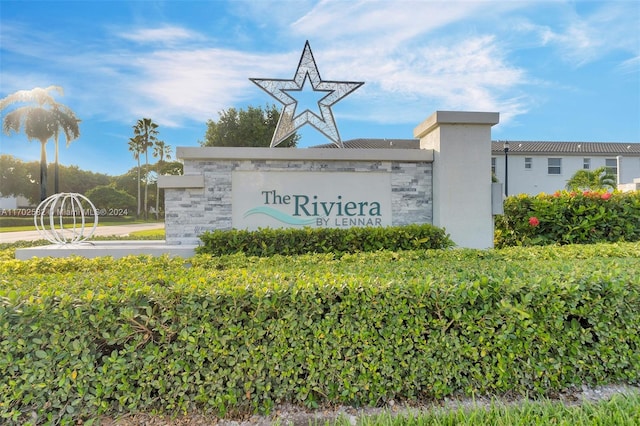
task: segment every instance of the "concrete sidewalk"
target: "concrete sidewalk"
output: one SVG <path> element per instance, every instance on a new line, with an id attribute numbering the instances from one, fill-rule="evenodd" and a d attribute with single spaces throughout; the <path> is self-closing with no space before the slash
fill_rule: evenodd
<path id="1" fill-rule="evenodd" d="M 124 236 L 128 235 L 132 232 L 147 230 L 164 229 L 164 223 L 146 223 L 142 224 L 134 224 L 105 226 L 98 226 L 92 236 Z M 31 241 L 43 239 L 37 231 L 18 231 L 16 232 L 6 232 L 0 233 L 0 243 L 9 243 L 19 241 Z"/>

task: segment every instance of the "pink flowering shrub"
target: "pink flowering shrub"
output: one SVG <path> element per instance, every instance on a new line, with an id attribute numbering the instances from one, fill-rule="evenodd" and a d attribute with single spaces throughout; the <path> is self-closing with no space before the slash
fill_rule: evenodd
<path id="1" fill-rule="evenodd" d="M 623 193 L 617 192 L 590 191 L 578 192 L 559 191 L 553 194 L 541 194 L 534 196 L 523 194 L 506 198 L 504 206 L 504 215 L 496 216 L 495 225 L 495 247 L 531 245 L 590 243 L 640 240 L 640 191 Z"/>

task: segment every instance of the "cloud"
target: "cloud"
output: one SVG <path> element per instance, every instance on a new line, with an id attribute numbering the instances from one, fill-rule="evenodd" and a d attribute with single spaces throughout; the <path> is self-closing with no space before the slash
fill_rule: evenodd
<path id="1" fill-rule="evenodd" d="M 218 112 L 245 100 L 252 94 L 259 93 L 247 78 L 252 77 L 278 75 L 287 76 L 293 72 L 289 67 L 297 61 L 296 54 L 280 54 L 272 55 L 198 46 L 215 44 L 201 35 L 188 29 L 174 26 L 148 28 L 110 29 L 96 37 L 100 41 L 90 40 L 75 43 L 63 38 L 53 41 L 50 34 L 25 27 L 10 28 L 6 26 L 2 29 L 4 51 L 11 51 L 18 57 L 31 57 L 46 65 L 36 72 L 25 74 L 3 69 L 3 90 L 8 93 L 27 87 L 46 86 L 53 84 L 65 87 L 66 98 L 73 99 L 74 109 L 84 117 L 99 117 L 104 120 L 129 122 L 138 117 L 149 116 L 163 126 L 180 126 L 187 121 L 205 121 L 210 118 L 216 118 Z M 127 42 L 132 40 L 151 45 L 142 49 Z"/>
<path id="2" fill-rule="evenodd" d="M 313 8 L 317 0 L 300 0 L 283 2 L 282 0 L 248 0 L 242 1 L 236 0 L 229 3 L 229 10 L 236 18 L 239 22 L 248 21 L 253 25 L 261 28 L 274 27 L 287 27 L 291 23 L 307 13 L 309 9 Z"/>
<path id="3" fill-rule="evenodd" d="M 481 1 L 453 2 L 387 1 L 357 1 L 349 2 L 330 0 L 323 0 L 301 18 L 291 24 L 292 31 L 312 37 L 317 40 L 336 42 L 343 44 L 345 39 L 352 44 L 364 45 L 380 43 L 388 49 L 392 49 L 404 42 L 434 30 L 475 15 L 487 6 Z"/>
<path id="4" fill-rule="evenodd" d="M 636 56 L 624 61 L 617 67 L 620 72 L 624 74 L 638 74 L 638 70 L 640 70 L 640 56 Z"/>
<path id="5" fill-rule="evenodd" d="M 168 25 L 156 28 L 141 28 L 123 31 L 117 35 L 121 38 L 139 43 L 151 43 L 174 44 L 180 42 L 199 40 L 204 38 L 197 33 L 181 27 Z"/>
<path id="6" fill-rule="evenodd" d="M 328 22 L 339 9 L 347 8 L 349 12 L 339 14 L 337 26 L 342 27 L 341 19 L 349 20 L 352 14 L 363 14 L 353 26 L 361 39 L 369 34 L 372 39 L 366 43 L 350 40 L 351 49 L 343 44 L 334 47 L 320 41 L 322 55 L 315 57 L 324 79 L 366 81 L 366 88 L 345 102 L 344 115 L 364 117 L 385 123 L 393 117 L 395 121 L 414 122 L 423 118 L 425 108 L 453 109 L 503 111 L 508 108 L 507 118 L 527 111 L 521 95 L 508 93 L 522 83 L 524 72 L 507 64 L 504 54 L 492 35 L 472 35 L 466 38 L 448 40 L 445 47 L 440 39 L 425 44 L 418 31 L 408 24 L 415 21 L 415 16 L 404 9 L 397 13 L 385 3 L 383 8 L 371 8 L 369 2 L 348 4 L 322 1 L 320 6 L 302 19 L 314 18 L 313 22 Z M 191 49 L 178 46 L 163 47 L 146 53 L 142 52 L 130 63 L 113 64 L 115 69 L 131 68 L 116 78 L 129 94 L 125 110 L 132 116 L 151 116 L 163 126 L 179 126 L 185 119 L 205 121 L 209 118 L 216 118 L 219 111 L 260 95 L 248 81 L 248 77 L 292 78 L 303 45 L 299 50 L 275 54 L 242 52 L 211 48 Z M 186 37 L 191 33 L 172 27 L 161 33 L 138 30 L 131 32 L 137 40 L 173 40 L 173 36 Z M 439 26 L 472 13 L 481 3 L 465 8 L 456 3 L 440 21 Z M 385 17 L 387 30 L 384 34 L 375 32 Z M 349 113 L 349 107 L 360 109 L 358 114 Z M 265 102 L 273 101 L 265 96 Z M 399 114 L 398 109 L 407 109 Z"/>
<path id="7" fill-rule="evenodd" d="M 255 88 L 247 78 L 260 75 L 263 71 L 266 75 L 278 71 L 279 66 L 260 66 L 272 62 L 279 64 L 291 64 L 290 58 L 285 56 L 253 54 L 221 49 L 199 49 L 197 50 L 163 50 L 141 57 L 136 63 L 136 73 L 139 86 L 136 90 L 138 100 L 130 106 L 134 114 L 153 115 L 158 122 L 170 126 L 177 126 L 185 119 L 205 121 L 210 118 L 217 118 L 217 113 L 246 99 Z"/>
<path id="8" fill-rule="evenodd" d="M 557 24 L 536 24 L 530 21 L 520 23 L 518 30 L 534 35 L 540 46 L 552 46 L 556 49 L 559 59 L 576 67 L 580 67 L 600 59 L 614 52 L 621 52 L 635 56 L 640 55 L 640 33 L 637 19 L 640 13 L 640 5 L 636 2 L 618 2 L 611 2 L 593 3 L 594 8 L 590 8 L 581 14 L 572 9 L 557 8 L 557 13 L 561 12 Z"/>
<path id="9" fill-rule="evenodd" d="M 492 35 L 466 39 L 445 47 L 435 43 L 410 52 L 400 52 L 390 57 L 379 57 L 375 48 L 360 50 L 355 61 L 333 67 L 346 75 L 351 71 L 367 82 L 359 95 L 363 98 L 359 101 L 367 111 L 363 117 L 387 122 L 391 116 L 400 121 L 411 122 L 422 119 L 426 110 L 437 108 L 488 111 L 507 111 L 504 121 L 515 115 L 524 113 L 527 109 L 523 94 L 518 89 L 526 80 L 526 74 L 523 70 L 509 65 Z"/>

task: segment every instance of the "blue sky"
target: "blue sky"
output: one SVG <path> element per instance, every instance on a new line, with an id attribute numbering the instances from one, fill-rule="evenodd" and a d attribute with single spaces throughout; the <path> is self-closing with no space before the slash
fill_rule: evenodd
<path id="1" fill-rule="evenodd" d="M 159 124 L 160 138 L 173 147 L 196 146 L 204 137 L 207 119 L 218 120 L 218 113 L 231 107 L 262 106 L 276 102 L 248 78 L 293 78 L 305 43 L 308 39 L 322 80 L 363 81 L 364 85 L 332 107 L 342 141 L 357 138 L 413 138 L 413 129 L 436 110 L 500 111 L 501 123 L 493 128 L 492 139 L 566 141 L 640 142 L 640 3 L 636 0 L 606 1 L 359 1 L 353 0 L 141 1 L 0 1 L 0 98 L 18 90 L 55 85 L 64 87 L 64 96 L 55 97 L 81 117 L 81 137 L 60 151 L 60 163 L 117 176 L 136 165 L 127 146 L 135 121 L 147 116 Z M 22 134 L 1 135 L 0 152 L 28 161 L 39 160 L 39 141 L 28 142 Z M 301 131 L 301 147 L 329 142 L 319 132 L 307 125 Z M 53 143 L 48 144 L 49 161 L 53 159 Z"/>

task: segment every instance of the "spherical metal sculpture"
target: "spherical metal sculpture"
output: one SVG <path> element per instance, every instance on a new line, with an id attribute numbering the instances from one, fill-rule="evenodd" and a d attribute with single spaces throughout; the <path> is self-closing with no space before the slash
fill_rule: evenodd
<path id="1" fill-rule="evenodd" d="M 52 243 L 65 244 L 71 244 L 85 241 L 93 235 L 98 223 L 98 213 L 95 207 L 87 197 L 77 193 L 59 193 L 49 197 L 40 203 L 36 210 L 34 217 L 34 223 L 37 230 L 43 238 Z M 91 229 L 87 231 L 87 222 L 92 215 L 93 217 L 93 225 Z M 71 217 L 71 223 L 64 224 L 64 217 Z M 88 208 L 83 207 L 83 202 Z"/>

